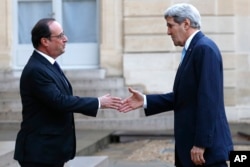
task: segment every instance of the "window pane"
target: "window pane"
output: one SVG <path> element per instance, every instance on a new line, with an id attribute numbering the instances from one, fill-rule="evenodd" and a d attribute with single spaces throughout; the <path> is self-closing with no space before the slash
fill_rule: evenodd
<path id="1" fill-rule="evenodd" d="M 51 1 L 36 1 L 38 2 L 32 1 L 19 1 L 18 4 L 18 28 L 19 44 L 27 44 L 31 43 L 31 30 L 36 22 L 42 18 L 48 17 L 52 17 L 52 5 Z"/>
<path id="2" fill-rule="evenodd" d="M 97 28 L 96 19 L 97 21 L 96 14 L 96 0 L 63 0 L 63 10 L 62 8 L 63 14 L 63 25 L 64 31 L 68 38 L 70 43 L 79 43 L 86 42 L 84 43 L 91 42 L 97 42 Z"/>

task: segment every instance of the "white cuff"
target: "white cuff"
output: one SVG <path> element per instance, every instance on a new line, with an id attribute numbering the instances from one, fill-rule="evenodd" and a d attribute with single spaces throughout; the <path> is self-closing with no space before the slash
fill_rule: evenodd
<path id="1" fill-rule="evenodd" d="M 145 110 L 147 107 L 147 102 L 146 95 L 143 95 L 144 100 L 143 107 Z"/>
<path id="2" fill-rule="evenodd" d="M 98 109 L 101 109 L 101 103 L 99 97 L 98 100 Z"/>

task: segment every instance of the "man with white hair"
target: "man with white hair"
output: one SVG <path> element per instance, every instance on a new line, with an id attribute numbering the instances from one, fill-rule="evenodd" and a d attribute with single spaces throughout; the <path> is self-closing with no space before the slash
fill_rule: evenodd
<path id="1" fill-rule="evenodd" d="M 122 112 L 127 112 L 141 107 L 145 107 L 145 113 L 147 116 L 157 114 L 163 112 L 174 110 L 175 155 L 175 165 L 178 167 L 192 167 L 196 166 L 219 167 L 226 167 L 230 151 L 233 150 L 233 145 L 230 131 L 225 112 L 223 89 L 223 64 L 221 54 L 217 45 L 200 31 L 201 23 L 201 18 L 198 10 L 193 5 L 182 3 L 176 4 L 167 9 L 164 16 L 167 24 L 167 34 L 171 36 L 174 45 L 183 47 L 183 54 L 181 62 L 176 75 L 172 92 L 164 94 L 157 94 L 145 95 L 138 91 L 128 88 L 132 95 L 123 101 L 123 105 L 119 110 Z"/>

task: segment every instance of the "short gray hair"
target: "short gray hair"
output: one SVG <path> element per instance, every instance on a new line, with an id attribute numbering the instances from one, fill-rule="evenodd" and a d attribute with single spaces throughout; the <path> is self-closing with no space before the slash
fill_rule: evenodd
<path id="1" fill-rule="evenodd" d="M 179 24 L 183 22 L 185 19 L 189 19 L 191 23 L 191 27 L 194 28 L 200 29 L 201 27 L 201 17 L 199 12 L 193 5 L 184 3 L 178 3 L 180 4 L 176 4 L 170 7 L 165 11 L 164 16 L 165 18 L 169 17 L 173 17 L 175 22 Z"/>

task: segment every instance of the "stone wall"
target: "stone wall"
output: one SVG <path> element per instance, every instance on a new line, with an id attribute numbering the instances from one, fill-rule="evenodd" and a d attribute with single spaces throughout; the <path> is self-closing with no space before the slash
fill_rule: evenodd
<path id="1" fill-rule="evenodd" d="M 124 32 L 124 47 L 123 64 L 124 76 L 128 85 L 139 84 L 144 85 L 147 93 L 159 93 L 171 91 L 177 67 L 180 60 L 180 48 L 174 46 L 169 36 L 167 36 L 167 29 L 165 21 L 163 17 L 164 10 L 172 4 L 179 2 L 185 2 L 190 3 L 197 7 L 202 16 L 202 31 L 216 42 L 221 50 L 224 62 L 224 71 L 225 101 L 228 118 L 233 121 L 245 119 L 250 117 L 250 100 L 249 76 L 249 53 L 250 49 L 249 42 L 249 33 L 246 32 L 249 27 L 249 22 L 250 12 L 249 2 L 245 0 L 235 1 L 237 0 L 201 0 L 203 1 L 193 0 L 180 1 L 174 0 L 149 0 L 145 1 L 135 0 L 124 0 L 123 12 Z"/>
<path id="2" fill-rule="evenodd" d="M 167 33 L 167 29 L 163 14 L 166 8 L 175 3 L 182 2 L 190 3 L 196 6 L 202 15 L 202 31 L 216 42 L 220 48 L 223 56 L 224 66 L 225 104 L 226 102 L 228 116 L 230 120 L 240 120 L 250 117 L 250 86 L 250 77 L 250 35 L 249 31 L 250 27 L 250 4 L 249 0 L 99 0 L 100 6 L 100 28 L 101 32 L 100 53 L 100 66 L 107 71 L 107 76 L 123 76 L 127 85 L 142 85 L 145 89 L 145 93 L 160 93 L 172 90 L 174 78 L 180 59 L 180 47 L 175 47 Z M 12 55 L 15 51 L 13 40 L 15 37 L 12 24 L 14 15 L 12 9 L 15 1 L 6 0 L 2 0 L 0 6 L 0 71 L 12 70 Z"/>

